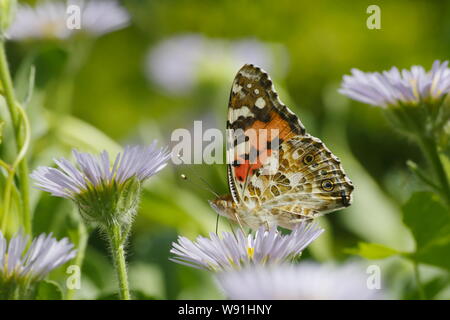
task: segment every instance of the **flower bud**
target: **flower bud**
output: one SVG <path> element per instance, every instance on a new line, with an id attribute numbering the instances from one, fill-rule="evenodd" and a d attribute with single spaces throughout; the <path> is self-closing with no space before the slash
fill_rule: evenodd
<path id="1" fill-rule="evenodd" d="M 138 208 L 141 186 L 140 180 L 134 177 L 129 179 L 124 184 L 119 184 L 114 181 L 111 185 L 106 185 L 101 187 L 91 188 L 78 194 L 75 198 L 75 202 L 79 209 L 81 215 L 86 222 L 92 222 L 97 223 L 102 229 L 108 229 L 112 224 L 117 223 L 124 227 L 131 224 Z"/>

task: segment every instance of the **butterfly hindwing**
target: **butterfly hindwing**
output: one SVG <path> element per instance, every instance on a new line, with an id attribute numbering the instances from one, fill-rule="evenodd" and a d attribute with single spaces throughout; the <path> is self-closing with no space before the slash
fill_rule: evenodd
<path id="1" fill-rule="evenodd" d="M 246 193 L 254 192 L 255 186 L 264 188 L 256 192 L 261 205 L 275 214 L 283 212 L 290 213 L 299 217 L 313 217 L 345 207 L 350 205 L 353 187 L 351 182 L 344 173 L 339 160 L 320 140 L 307 134 L 303 136 L 296 136 L 282 144 L 279 156 L 280 160 L 278 172 L 274 175 L 253 177 Z"/>

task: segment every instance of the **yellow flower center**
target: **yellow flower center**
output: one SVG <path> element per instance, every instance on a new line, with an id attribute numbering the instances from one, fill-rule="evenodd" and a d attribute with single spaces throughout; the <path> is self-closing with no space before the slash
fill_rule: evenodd
<path id="1" fill-rule="evenodd" d="M 252 247 L 248 247 L 247 250 L 247 254 L 250 259 L 253 259 L 254 253 L 254 248 Z"/>
<path id="2" fill-rule="evenodd" d="M 420 94 L 418 88 L 418 84 L 416 79 L 411 79 L 410 82 L 411 85 L 413 90 L 413 94 L 418 101 L 420 100 Z"/>
<path id="3" fill-rule="evenodd" d="M 58 36 L 58 32 L 61 28 L 61 24 L 64 24 L 64 21 L 49 21 L 41 26 L 41 28 L 42 34 L 46 37 L 52 38 Z"/>

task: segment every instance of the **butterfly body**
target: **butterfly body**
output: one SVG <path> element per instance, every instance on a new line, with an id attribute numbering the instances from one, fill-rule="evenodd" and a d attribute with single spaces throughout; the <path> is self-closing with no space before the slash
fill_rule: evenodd
<path id="1" fill-rule="evenodd" d="M 308 134 L 297 116 L 281 102 L 267 73 L 254 65 L 245 65 L 239 70 L 231 88 L 227 126 L 229 131 L 228 142 L 231 147 L 230 158 L 231 162 L 228 166 L 228 178 L 230 194 L 211 201 L 211 206 L 220 214 L 240 224 L 255 229 L 262 225 L 272 228 L 278 225 L 290 229 L 303 220 L 313 218 L 350 205 L 352 200 L 353 185 L 344 173 L 339 160 L 319 139 Z"/>
<path id="2" fill-rule="evenodd" d="M 230 195 L 226 195 L 209 202 L 211 206 L 221 215 L 241 225 L 250 227 L 250 228 L 255 230 L 262 225 L 267 226 L 267 228 L 272 228 L 281 225 L 278 217 L 275 216 L 268 210 L 255 203 L 252 203 L 240 205 L 236 204 Z"/>

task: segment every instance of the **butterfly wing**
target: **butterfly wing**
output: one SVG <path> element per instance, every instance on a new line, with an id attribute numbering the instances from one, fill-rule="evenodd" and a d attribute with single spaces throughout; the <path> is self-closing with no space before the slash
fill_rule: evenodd
<path id="1" fill-rule="evenodd" d="M 261 205 L 269 210 L 275 215 L 285 213 L 289 213 L 293 215 L 292 219 L 307 217 L 311 218 L 351 205 L 353 185 L 346 175 L 338 158 L 317 138 L 307 134 L 303 136 L 295 136 L 281 145 L 279 156 L 279 169 L 275 175 L 264 175 L 252 177 L 247 189 L 250 194 L 260 194 L 258 198 Z M 254 190 L 256 186 L 260 191 Z"/>
<path id="2" fill-rule="evenodd" d="M 306 133 L 304 127 L 298 118 L 278 99 L 278 95 L 273 88 L 273 84 L 267 73 L 255 66 L 247 63 L 238 72 L 233 83 L 230 95 L 227 126 L 228 138 L 228 150 L 230 151 L 228 161 L 229 165 L 228 170 L 230 190 L 236 202 L 244 198 L 244 191 L 250 179 L 262 166 L 264 156 L 268 157 L 272 151 L 278 151 L 279 143 L 293 136 Z M 276 140 L 277 146 L 271 146 L 271 142 Z M 268 132 L 264 137 L 259 133 Z"/>
<path id="3" fill-rule="evenodd" d="M 258 206 L 271 211 L 275 215 L 285 216 L 291 219 L 315 216 L 347 206 L 351 203 L 352 183 L 346 176 L 337 157 L 318 139 L 306 133 L 303 125 L 296 115 L 281 102 L 267 73 L 254 65 L 245 65 L 239 71 L 234 81 L 230 95 L 227 127 L 229 135 L 228 140 L 229 159 L 228 174 L 230 189 L 235 202 L 251 208 Z"/>

